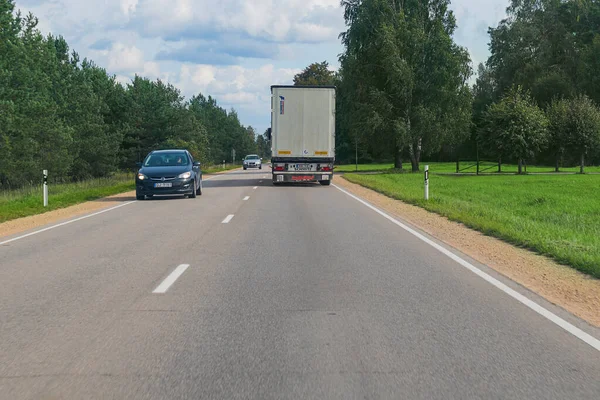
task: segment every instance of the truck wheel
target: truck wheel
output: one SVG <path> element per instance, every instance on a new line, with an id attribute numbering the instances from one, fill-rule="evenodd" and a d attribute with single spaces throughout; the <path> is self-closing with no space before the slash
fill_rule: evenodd
<path id="1" fill-rule="evenodd" d="M 331 181 L 329 180 L 325 181 L 319 181 L 320 184 L 324 186 L 329 186 L 331 183 Z"/>

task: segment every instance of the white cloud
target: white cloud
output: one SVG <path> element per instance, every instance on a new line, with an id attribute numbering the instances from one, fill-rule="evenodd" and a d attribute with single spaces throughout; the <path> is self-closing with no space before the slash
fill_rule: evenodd
<path id="1" fill-rule="evenodd" d="M 250 36 L 281 42 L 298 40 L 323 41 L 336 40 L 339 32 L 343 25 L 343 20 L 338 0 L 288 0 L 284 2 L 280 0 L 222 0 L 218 2 L 211 0 L 138 0 L 135 12 L 131 13 L 133 27 L 145 35 L 153 36 L 168 35 L 172 37 L 195 38 L 206 36 L 210 32 L 242 32 Z"/>
<path id="2" fill-rule="evenodd" d="M 116 81 L 120 83 L 125 86 L 126 85 L 131 82 L 131 77 L 126 76 L 122 75 L 116 75 L 115 77 Z"/>
<path id="3" fill-rule="evenodd" d="M 127 46 L 121 43 L 114 43 L 112 47 L 108 52 L 108 70 L 116 72 L 129 72 L 143 70 L 144 66 L 144 55 L 141 50 L 134 46 Z"/>
<path id="4" fill-rule="evenodd" d="M 194 68 L 194 70 L 191 74 L 191 81 L 200 88 L 207 88 L 209 84 L 213 83 L 215 81 L 215 77 L 216 67 L 208 65 L 201 65 Z M 182 71 L 186 71 L 186 76 L 188 67 L 185 64 L 182 68 Z"/>
<path id="5" fill-rule="evenodd" d="M 151 79 L 154 79 L 161 78 L 161 74 L 160 65 L 156 62 L 145 62 L 143 65 L 143 69 L 141 73 L 138 73 L 139 75 L 147 77 Z"/>
<path id="6" fill-rule="evenodd" d="M 121 9 L 122 13 L 127 17 L 131 14 L 135 12 L 138 2 L 138 0 L 122 0 L 120 1 Z"/>
<path id="7" fill-rule="evenodd" d="M 506 17 L 506 12 L 505 10 L 508 5 L 508 0 L 461 0 L 457 1 L 453 1 L 451 5 L 457 20 L 458 28 L 455 34 L 455 39 L 457 43 L 469 49 L 475 71 L 479 62 L 485 62 L 489 56 L 488 43 L 489 41 L 488 28 L 497 26 L 500 20 Z"/>
<path id="8" fill-rule="evenodd" d="M 337 64 L 337 55 L 343 51 L 337 35 L 344 30 L 343 11 L 338 0 L 106 0 L 93 2 L 78 0 L 16 0 L 17 8 L 32 12 L 39 18 L 41 31 L 63 35 L 73 50 L 103 66 L 121 82 L 127 83 L 136 73 L 152 79 L 159 78 L 174 84 L 188 97 L 199 92 L 216 97 L 224 106 L 238 109 L 242 123 L 255 125 L 260 131 L 269 124 L 270 84 L 290 84 L 294 74 L 312 62 L 328 60 L 333 69 Z M 469 49 L 475 67 L 486 60 L 489 54 L 487 28 L 496 25 L 504 16 L 509 0 L 453 0 L 450 7 L 454 10 L 459 25 L 454 40 Z M 160 53 L 168 56 L 157 57 Z"/>
<path id="9" fill-rule="evenodd" d="M 266 64 L 256 68 L 246 68 L 239 66 L 218 67 L 206 65 L 196 65 L 184 64 L 181 68 L 178 79 L 174 82 L 177 86 L 184 89 L 184 94 L 189 95 L 200 92 L 212 95 L 226 108 L 233 107 L 242 111 L 247 111 L 265 115 L 270 114 L 270 85 L 291 83 L 293 77 L 299 70 L 295 69 L 277 68 L 272 64 Z"/>

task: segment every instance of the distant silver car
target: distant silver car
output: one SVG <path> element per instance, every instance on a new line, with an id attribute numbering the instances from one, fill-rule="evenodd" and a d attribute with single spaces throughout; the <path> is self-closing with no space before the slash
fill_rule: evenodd
<path id="1" fill-rule="evenodd" d="M 255 168 L 262 169 L 262 159 L 257 155 L 249 155 L 244 158 L 243 163 L 243 169 L 246 170 L 249 168 Z"/>

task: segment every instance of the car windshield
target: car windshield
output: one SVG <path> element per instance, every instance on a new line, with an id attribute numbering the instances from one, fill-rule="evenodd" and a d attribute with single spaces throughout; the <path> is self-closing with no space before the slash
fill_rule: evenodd
<path id="1" fill-rule="evenodd" d="M 248 160 L 255 160 L 260 158 L 256 155 L 250 155 L 245 158 Z"/>
<path id="2" fill-rule="evenodd" d="M 156 153 L 148 156 L 144 163 L 144 167 L 156 167 L 175 166 L 179 166 L 188 165 L 188 156 L 184 153 Z"/>

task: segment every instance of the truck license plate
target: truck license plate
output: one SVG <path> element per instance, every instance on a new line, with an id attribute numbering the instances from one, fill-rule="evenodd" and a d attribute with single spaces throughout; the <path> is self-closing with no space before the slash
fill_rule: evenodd
<path id="1" fill-rule="evenodd" d="M 294 166 L 294 170 L 297 171 L 312 171 L 312 165 L 310 164 L 297 164 Z"/>

